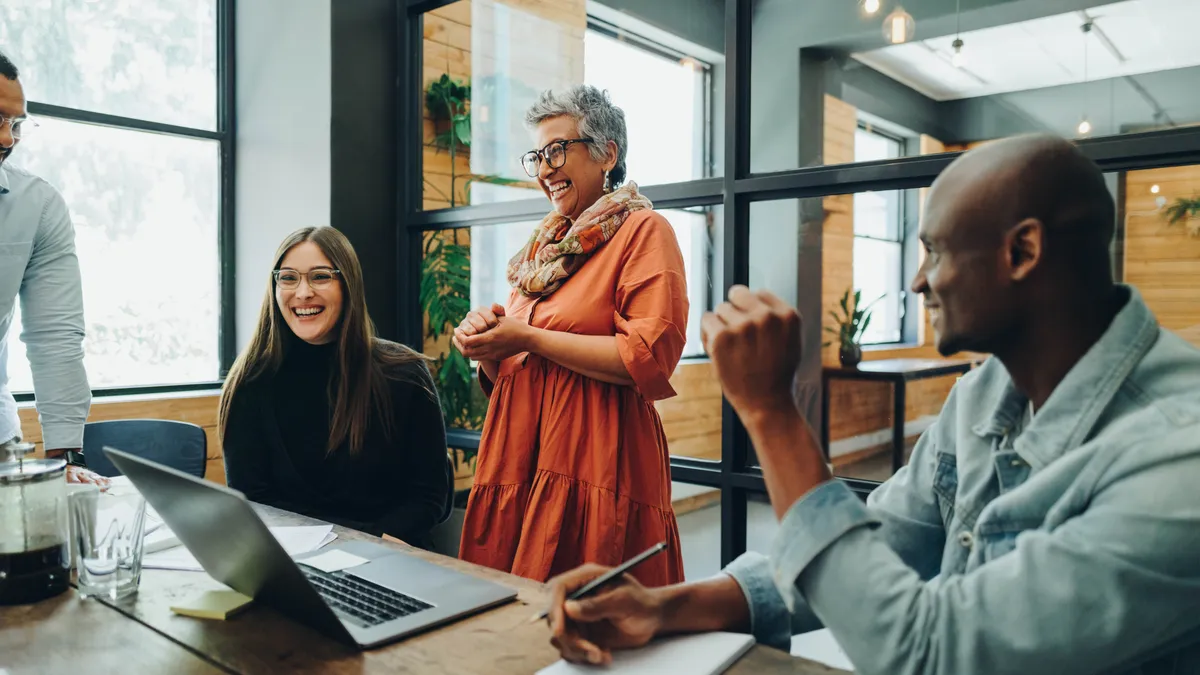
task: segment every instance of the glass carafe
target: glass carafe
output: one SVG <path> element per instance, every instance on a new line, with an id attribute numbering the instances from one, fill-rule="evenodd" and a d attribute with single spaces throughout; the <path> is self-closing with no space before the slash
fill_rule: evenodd
<path id="1" fill-rule="evenodd" d="M 37 459 L 28 457 L 35 447 L 31 444 L 16 442 L 0 443 L 0 605 L 25 604 L 51 597 L 67 590 L 70 581 L 69 530 L 66 478 L 66 462 L 61 459 Z"/>

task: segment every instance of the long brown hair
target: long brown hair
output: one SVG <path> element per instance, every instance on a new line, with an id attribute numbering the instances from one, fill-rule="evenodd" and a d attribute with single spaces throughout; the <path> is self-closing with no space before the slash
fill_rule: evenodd
<path id="1" fill-rule="evenodd" d="M 379 340 L 367 310 L 361 265 L 354 249 L 343 233 L 331 227 L 307 227 L 293 232 L 279 245 L 271 271 L 256 327 L 249 343 L 237 358 L 225 379 L 220 402 L 218 424 L 220 438 L 224 444 L 231 404 L 240 387 L 262 377 L 275 374 L 283 362 L 287 349 L 287 336 L 291 331 L 276 302 L 274 272 L 292 248 L 306 241 L 315 243 L 340 273 L 338 277 L 343 288 L 343 308 L 339 321 L 336 364 L 330 373 L 329 392 L 332 409 L 327 452 L 332 452 L 348 440 L 351 454 L 361 451 L 373 409 L 384 425 L 385 433 L 391 435 L 394 425 L 388 380 L 399 379 L 411 382 L 436 401 L 437 395 L 424 369 L 403 368 L 407 363 L 429 363 L 432 359 L 405 346 Z"/>

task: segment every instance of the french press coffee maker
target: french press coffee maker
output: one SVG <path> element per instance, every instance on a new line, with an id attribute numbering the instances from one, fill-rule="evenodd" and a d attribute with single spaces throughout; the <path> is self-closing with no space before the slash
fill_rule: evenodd
<path id="1" fill-rule="evenodd" d="M 31 603 L 60 594 L 68 588 L 70 576 L 69 530 L 66 473 L 66 461 L 61 459 L 38 459 L 27 457 L 34 449 L 34 444 L 13 441 L 0 444 L 0 606 Z"/>

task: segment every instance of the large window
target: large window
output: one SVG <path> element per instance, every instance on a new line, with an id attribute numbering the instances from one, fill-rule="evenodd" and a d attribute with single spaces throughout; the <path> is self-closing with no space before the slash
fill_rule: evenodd
<path id="1" fill-rule="evenodd" d="M 231 147 L 228 115 L 222 115 L 218 104 L 224 83 L 219 76 L 219 0 L 163 0 L 150 9 L 129 0 L 42 2 L 19 0 L 0 5 L 0 45 L 19 68 L 31 114 L 40 125 L 23 139 L 9 161 L 45 179 L 63 194 L 70 211 L 83 281 L 86 328 L 85 363 L 92 388 L 120 388 L 212 382 L 221 376 L 222 315 L 233 308 L 221 306 L 222 276 L 219 245 L 223 208 L 222 183 Z M 18 312 L 8 337 L 10 388 L 15 392 L 30 392 L 32 384 Z"/>
<path id="2" fill-rule="evenodd" d="M 905 298 L 904 240 L 905 234 L 903 191 L 891 190 L 859 193 L 853 196 L 854 251 L 853 249 L 853 287 L 860 292 L 862 304 L 871 303 L 871 321 L 863 335 L 864 344 L 896 343 L 901 341 Z M 854 135 L 854 161 L 872 161 L 900 157 L 903 153 L 903 140 L 861 127 Z"/>

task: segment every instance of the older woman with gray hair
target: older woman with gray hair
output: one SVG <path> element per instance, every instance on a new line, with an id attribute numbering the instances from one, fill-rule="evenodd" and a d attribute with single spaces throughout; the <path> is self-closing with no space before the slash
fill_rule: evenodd
<path id="1" fill-rule="evenodd" d="M 512 290 L 507 304 L 476 309 L 456 329 L 452 341 L 465 356 L 480 361 L 479 382 L 490 399 L 459 551 L 463 559 L 541 581 L 590 561 L 613 566 L 662 541 L 668 550 L 637 566 L 631 573 L 645 585 L 667 585 L 684 580 L 677 525 L 673 510 L 667 442 L 654 401 L 675 395 L 669 380 L 682 354 L 688 313 L 684 261 L 672 227 L 625 177 L 626 131 L 623 111 L 598 89 L 584 84 L 557 95 L 546 91 L 526 115 L 536 145 L 521 160 L 554 205 L 507 267 Z"/>

